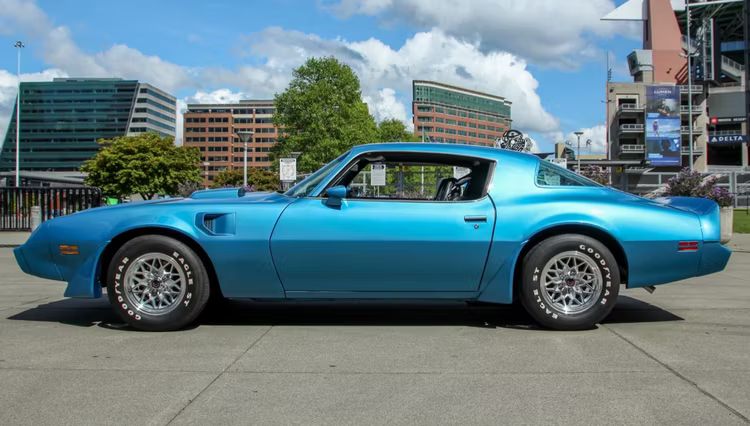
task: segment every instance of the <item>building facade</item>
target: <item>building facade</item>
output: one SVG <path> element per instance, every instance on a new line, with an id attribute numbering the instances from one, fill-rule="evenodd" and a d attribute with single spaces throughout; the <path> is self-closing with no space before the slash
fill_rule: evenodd
<path id="1" fill-rule="evenodd" d="M 632 0 L 623 4 L 603 19 L 643 21 L 643 48 L 634 50 L 627 58 L 633 82 L 606 82 L 607 129 L 610 159 L 621 164 L 613 172 L 613 184 L 631 192 L 644 193 L 663 185 L 682 168 L 691 166 L 699 172 L 750 171 L 746 101 L 745 51 L 747 47 L 743 7 L 744 2 L 722 3 L 718 5 L 695 1 L 689 3 L 691 15 L 689 47 L 691 53 L 690 70 L 688 64 L 687 10 L 683 8 L 676 9 L 669 0 Z M 673 147 L 674 161 L 660 161 L 660 155 L 654 155 L 654 140 L 664 128 L 659 111 L 670 102 L 653 95 L 658 90 L 667 90 L 671 86 L 674 94 L 675 130 L 679 135 L 679 147 Z"/>
<path id="2" fill-rule="evenodd" d="M 114 78 L 88 79 L 57 78 L 50 82 L 22 82 L 20 86 L 20 169 L 25 171 L 44 172 L 58 172 L 75 171 L 99 150 L 98 140 L 153 131 L 162 135 L 174 137 L 176 121 L 176 102 L 174 97 L 148 84 Z M 0 155 L 0 172 L 14 171 L 16 166 L 16 112 L 14 108 Z"/>
<path id="3" fill-rule="evenodd" d="M 184 114 L 184 122 L 183 145 L 197 147 L 200 151 L 204 167 L 204 183 L 208 186 L 218 172 L 227 169 L 242 168 L 244 160 L 244 145 L 235 132 L 241 130 L 250 130 L 254 133 L 251 141 L 248 145 L 247 161 L 248 167 L 271 168 L 271 162 L 269 156 L 271 149 L 277 142 L 278 132 L 272 121 L 275 106 L 273 100 L 242 100 L 238 103 L 224 104 L 189 104 Z"/>
<path id="4" fill-rule="evenodd" d="M 413 120 L 415 134 L 427 141 L 492 146 L 497 138 L 501 137 L 511 124 L 511 102 L 502 97 L 430 81 L 413 80 Z"/>

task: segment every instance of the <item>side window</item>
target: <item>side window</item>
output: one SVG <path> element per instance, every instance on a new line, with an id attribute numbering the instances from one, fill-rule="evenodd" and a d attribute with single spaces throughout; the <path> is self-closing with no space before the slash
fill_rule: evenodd
<path id="1" fill-rule="evenodd" d="M 489 160 L 445 154 L 404 152 L 371 152 L 354 159 L 328 186 L 343 185 L 350 189 L 347 198 L 353 199 L 456 202 L 473 200 L 481 198 L 486 194 L 487 182 L 495 163 Z"/>
<path id="2" fill-rule="evenodd" d="M 377 162 L 365 166 L 350 184 L 352 198 L 382 198 L 416 200 L 434 200 L 438 191 L 438 187 L 443 180 L 449 178 L 454 178 L 454 167 L 448 165 L 430 164 L 417 164 L 390 162 Z"/>
<path id="3" fill-rule="evenodd" d="M 601 185 L 584 177 L 558 166 L 545 161 L 540 161 L 536 177 L 536 183 L 540 186 L 601 186 Z"/>

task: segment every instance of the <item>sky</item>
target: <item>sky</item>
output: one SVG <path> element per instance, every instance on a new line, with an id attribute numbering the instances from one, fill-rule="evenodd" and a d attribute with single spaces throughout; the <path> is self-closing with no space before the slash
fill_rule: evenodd
<path id="1" fill-rule="evenodd" d="M 604 152 L 606 62 L 609 55 L 615 81 L 630 81 L 625 57 L 641 45 L 641 28 L 637 23 L 607 22 L 599 19 L 625 0 L 340 0 L 212 0 L 137 0 L 121 1 L 67 0 L 0 0 L 0 134 L 4 135 L 17 91 L 15 41 L 24 40 L 21 81 L 41 81 L 59 77 L 120 77 L 148 82 L 178 97 L 178 111 L 193 102 L 223 102 L 244 99 L 269 99 L 286 88 L 294 69 L 311 56 L 334 56 L 351 66 L 360 78 L 362 95 L 376 121 L 396 117 L 411 126 L 411 80 L 420 79 L 434 80 L 502 96 L 512 101 L 513 127 L 530 135 L 542 151 L 550 150 L 556 141 L 575 140 L 572 131 L 584 131 L 583 139 L 592 139 L 591 152 Z M 181 140 L 181 116 L 178 120 L 178 144 Z"/>

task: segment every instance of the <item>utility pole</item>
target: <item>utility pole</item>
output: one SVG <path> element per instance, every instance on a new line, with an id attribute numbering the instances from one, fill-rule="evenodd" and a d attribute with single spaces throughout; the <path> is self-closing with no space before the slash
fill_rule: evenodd
<path id="1" fill-rule="evenodd" d="M 21 49 L 25 47 L 24 43 L 21 41 L 17 41 L 14 46 L 17 50 L 17 68 L 18 90 L 16 110 L 16 156 L 15 160 L 16 166 L 16 170 L 15 186 L 20 188 L 20 108 L 21 86 L 20 72 L 21 68 Z"/>
<path id="2" fill-rule="evenodd" d="M 244 145 L 243 170 L 243 188 L 247 187 L 247 160 L 248 146 L 248 142 L 252 141 L 252 139 L 254 132 L 251 130 L 238 130 L 236 133 Z"/>

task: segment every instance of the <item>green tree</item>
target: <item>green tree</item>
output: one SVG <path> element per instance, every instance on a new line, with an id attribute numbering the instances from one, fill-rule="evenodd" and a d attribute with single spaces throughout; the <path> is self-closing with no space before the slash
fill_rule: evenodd
<path id="1" fill-rule="evenodd" d="M 297 160 L 298 172 L 304 173 L 313 171 L 355 145 L 373 142 L 377 137 L 377 129 L 373 117 L 369 114 L 367 106 L 362 100 L 359 80 L 351 68 L 332 57 L 311 58 L 293 72 L 293 78 L 286 90 L 275 97 L 276 110 L 274 116 L 274 124 L 283 130 L 283 134 L 274 150 L 274 158 L 278 159 L 293 152 L 301 152 Z"/>
<path id="2" fill-rule="evenodd" d="M 200 155 L 197 148 L 175 146 L 171 137 L 162 137 L 155 133 L 147 133 L 134 136 L 127 136 L 100 140 L 101 149 L 96 155 L 81 166 L 81 171 L 88 174 L 85 180 L 86 184 L 101 188 L 104 194 L 120 198 L 136 193 L 145 199 L 150 199 L 157 194 L 177 194 L 179 184 L 200 181 Z"/>
<path id="3" fill-rule="evenodd" d="M 378 140 L 382 142 L 412 142 L 421 141 L 421 138 L 406 129 L 406 127 L 404 123 L 397 119 L 386 119 L 378 124 L 377 129 Z"/>
<path id="4" fill-rule="evenodd" d="M 279 189 L 279 180 L 277 174 L 274 172 L 252 167 L 254 168 L 248 168 L 248 186 L 252 186 L 258 191 L 275 191 Z M 243 169 L 227 169 L 220 172 L 216 175 L 212 184 L 212 188 L 231 187 L 237 187 L 242 186 L 243 180 Z"/>

